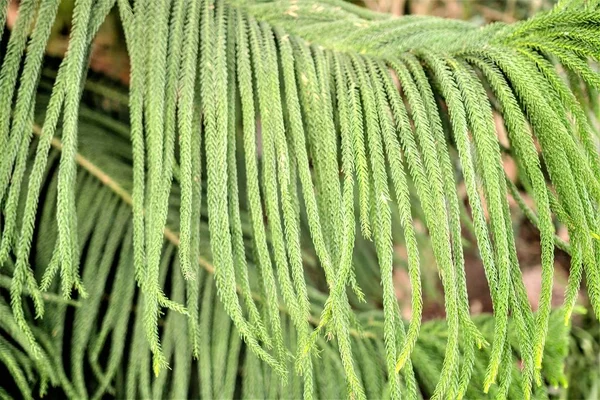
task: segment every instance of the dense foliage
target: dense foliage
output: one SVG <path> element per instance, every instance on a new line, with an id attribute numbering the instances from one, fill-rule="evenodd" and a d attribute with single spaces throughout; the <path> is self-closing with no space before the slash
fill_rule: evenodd
<path id="1" fill-rule="evenodd" d="M 568 328 L 583 276 L 595 317 L 600 316 L 600 160 L 597 135 L 600 41 L 600 9 L 598 1 L 567 1 L 522 23 L 476 26 L 468 22 L 420 16 L 393 17 L 368 11 L 338 0 L 272 1 L 75 0 L 68 49 L 53 80 L 43 69 L 44 53 L 61 0 L 22 0 L 15 28 L 0 33 L 6 42 L 0 72 L 0 304 L 0 361 L 14 382 L 0 383 L 0 395 L 32 397 L 49 392 L 74 398 L 128 397 L 316 398 L 407 398 L 546 397 L 548 385 L 567 385 L 562 366 L 569 347 Z M 92 40 L 114 6 L 122 21 L 131 65 L 129 95 L 103 88 L 110 98 L 128 100 L 129 121 L 120 121 L 85 105 L 81 95 L 96 90 L 86 78 Z M 540 232 L 543 273 L 539 309 L 533 313 L 521 276 L 508 200 L 509 193 Z M 463 222 L 472 227 L 491 293 L 494 315 L 470 317 L 464 267 Z M 444 291 L 446 320 L 423 323 L 422 240 L 432 248 Z M 403 243 L 407 252 L 412 311 L 410 321 L 402 321 L 393 285 L 394 243 Z M 555 245 L 572 256 L 564 307 L 551 311 Z M 504 174 L 502 156 L 513 158 L 520 172 L 516 184 Z M 500 144 L 493 112 L 500 114 L 509 142 Z M 464 182 L 470 210 L 458 202 L 457 183 Z M 569 242 L 555 236 L 557 222 L 568 228 Z M 532 197 L 534 208 L 520 200 L 520 189 Z M 417 219 L 426 226 L 426 237 L 413 225 Z"/>

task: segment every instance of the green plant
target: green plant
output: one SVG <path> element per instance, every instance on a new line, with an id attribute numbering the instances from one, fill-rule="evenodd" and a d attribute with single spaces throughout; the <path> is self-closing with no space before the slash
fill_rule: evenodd
<path id="1" fill-rule="evenodd" d="M 31 382 L 42 395 L 49 389 L 74 398 L 128 397 L 319 398 L 479 397 L 485 394 L 516 398 L 547 395 L 545 384 L 566 384 L 561 367 L 569 344 L 567 328 L 584 273 L 595 316 L 600 315 L 600 245 L 597 229 L 600 194 L 600 162 L 595 125 L 598 114 L 600 9 L 597 1 L 565 1 L 525 22 L 476 27 L 466 22 L 414 16 L 392 18 L 335 0 L 254 2 L 246 1 L 117 1 L 131 64 L 130 127 L 80 103 L 91 42 L 116 0 L 75 0 L 69 48 L 53 82 L 40 77 L 44 51 L 60 1 L 23 0 L 0 69 L 0 203 L 2 211 L 0 325 L 0 359 L 23 397 L 32 397 Z M 535 211 L 518 202 L 541 233 L 543 276 L 539 310 L 533 314 L 520 275 L 507 196 L 520 193 L 505 175 L 500 158 L 504 152 L 519 166 L 519 183 L 535 201 Z M 495 316 L 470 317 L 465 281 L 460 208 L 456 188 L 459 179 L 466 184 L 474 233 L 491 290 Z M 419 248 L 412 215 L 422 215 L 444 288 L 447 320 L 423 323 Z M 400 316 L 392 282 L 394 241 L 407 246 L 413 316 L 406 324 Z M 554 245 L 570 253 L 572 265 L 563 309 L 551 313 Z M 509 134 L 509 147 L 498 144 L 492 110 L 499 112 Z M 569 229 L 569 244 L 555 236 L 554 216 Z"/>

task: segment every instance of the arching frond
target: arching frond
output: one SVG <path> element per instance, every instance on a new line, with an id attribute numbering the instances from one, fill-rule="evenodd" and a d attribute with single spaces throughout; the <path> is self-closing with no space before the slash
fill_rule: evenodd
<path id="1" fill-rule="evenodd" d="M 42 395 L 50 385 L 71 398 L 154 397 L 337 398 L 345 394 L 352 398 L 472 398 L 484 395 L 517 398 L 546 395 L 543 383 L 567 385 L 561 368 L 567 349 L 568 326 L 584 276 L 595 317 L 600 317 L 600 243 L 597 239 L 600 178 L 597 123 L 598 118 L 600 7 L 597 1 L 566 3 L 521 23 L 475 26 L 469 23 L 421 16 L 394 18 L 355 7 L 339 0 L 309 1 L 74 1 L 69 48 L 52 83 L 41 75 L 45 49 L 60 1 L 23 0 L 3 54 L 0 72 L 0 314 L 0 359 L 23 397 L 33 397 L 32 382 Z M 115 121 L 82 105 L 91 43 L 109 12 L 120 13 L 132 69 L 126 123 Z M 542 288 L 537 312 L 532 311 L 521 275 L 508 199 L 509 193 L 541 233 Z M 493 300 L 494 316 L 470 317 L 461 222 L 471 226 Z M 423 252 L 414 222 L 422 219 L 444 289 L 446 320 L 423 323 Z M 402 321 L 392 281 L 395 239 L 407 248 L 412 310 L 410 321 Z M 572 266 L 563 309 L 551 311 L 555 245 L 570 253 Z M 519 183 L 534 201 L 533 209 L 521 199 L 516 183 L 506 178 L 502 156 L 511 157 L 519 168 Z M 500 145 L 493 113 L 499 113 L 508 133 L 508 145 Z M 461 209 L 457 183 L 465 183 L 470 212 Z M 555 219 L 568 228 L 569 243 L 555 236 Z"/>

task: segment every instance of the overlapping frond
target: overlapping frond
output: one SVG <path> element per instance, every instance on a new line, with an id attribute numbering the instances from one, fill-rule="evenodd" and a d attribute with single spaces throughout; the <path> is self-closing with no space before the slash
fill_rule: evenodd
<path id="1" fill-rule="evenodd" d="M 393 18 L 363 10 L 337 0 L 292 2 L 200 1 L 75 1 L 71 39 L 49 96 L 36 96 L 45 45 L 60 1 L 24 0 L 0 67 L 0 196 L 1 216 L 0 263 L 7 292 L 0 308 L 4 314 L 0 358 L 25 396 L 26 382 L 39 377 L 41 393 L 49 383 L 75 398 L 100 398 L 104 393 L 140 397 L 337 397 L 343 392 L 354 398 L 406 397 L 462 398 L 483 392 L 516 399 L 543 393 L 542 380 L 564 384 L 561 369 L 565 333 L 584 274 L 593 311 L 600 317 L 600 243 L 597 230 L 600 199 L 600 160 L 596 127 L 598 115 L 600 10 L 597 2 L 571 2 L 525 22 L 477 27 L 464 22 L 425 17 Z M 131 63 L 130 128 L 98 117 L 80 104 L 91 40 L 114 5 L 123 22 Z M 537 313 L 532 311 L 521 276 L 507 195 L 511 194 L 541 233 L 542 288 Z M 490 288 L 495 317 L 471 319 L 464 267 L 459 181 L 464 181 L 470 209 L 468 214 Z M 422 216 L 444 289 L 447 321 L 422 325 L 421 255 L 413 222 Z M 405 325 L 400 316 L 392 280 L 396 231 L 407 248 L 413 318 Z M 572 254 L 572 266 L 563 310 L 551 313 L 555 244 Z M 503 152 L 519 166 L 519 183 L 535 202 L 534 210 L 519 199 L 519 190 L 503 171 Z M 508 146 L 499 144 L 493 113 L 501 115 L 508 134 Z M 569 229 L 569 244 L 555 237 L 555 218 Z M 363 239 L 373 240 L 374 258 L 359 254 Z M 236 385 L 239 363 L 244 363 L 241 387 Z M 522 362 L 522 373 L 516 372 L 514 351 Z M 62 365 L 67 351 L 71 365 Z"/>

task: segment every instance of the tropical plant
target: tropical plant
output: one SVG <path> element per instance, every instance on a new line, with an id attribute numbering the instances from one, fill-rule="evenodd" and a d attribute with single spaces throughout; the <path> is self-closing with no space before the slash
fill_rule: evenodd
<path id="1" fill-rule="evenodd" d="M 467 19 L 479 20 L 512 22 L 529 17 L 540 11 L 546 11 L 556 4 L 557 0 L 473 0 L 469 1 L 455 0 L 348 0 L 356 4 L 363 4 L 370 9 L 382 12 L 387 12 L 395 15 L 412 14 L 420 14 Z"/>
<path id="2" fill-rule="evenodd" d="M 16 26 L 0 34 L 7 41 L 0 71 L 0 205 L 0 364 L 4 369 L 0 395 L 90 397 L 315 398 L 477 398 L 487 396 L 524 398 L 548 396 L 547 385 L 567 385 L 562 366 L 569 347 L 569 324 L 583 276 L 596 318 L 600 315 L 600 245 L 599 234 L 600 168 L 597 133 L 600 42 L 600 9 L 598 1 L 568 0 L 524 22 L 477 27 L 467 22 L 420 16 L 394 18 L 335 0 L 271 1 L 75 0 L 68 48 L 54 79 L 43 69 L 44 52 L 61 0 L 21 0 Z M 114 6 L 122 20 L 131 67 L 129 93 L 101 87 L 107 97 L 128 102 L 129 121 L 120 121 L 82 103 L 82 94 L 100 89 L 86 78 L 91 41 Z M 522 281 L 507 195 L 511 194 L 541 234 L 543 275 L 539 309 L 533 313 Z M 471 318 L 465 281 L 462 224 L 471 227 L 485 270 L 495 313 Z M 413 225 L 417 218 L 423 222 L 444 289 L 446 319 L 422 323 L 421 233 Z M 402 321 L 393 287 L 394 242 L 407 247 L 412 309 L 410 321 Z M 571 254 L 571 269 L 563 308 L 551 311 L 555 246 Z M 518 182 L 506 178 L 501 156 L 511 157 L 518 165 Z M 508 144 L 499 144 L 493 113 L 499 113 L 508 133 Z M 457 183 L 465 182 L 470 210 L 458 202 Z M 568 243 L 554 234 L 557 222 L 568 227 Z M 4 26 L 8 1 L 1 2 L 0 27 Z M 523 191 L 534 199 L 533 209 L 520 197 Z"/>

